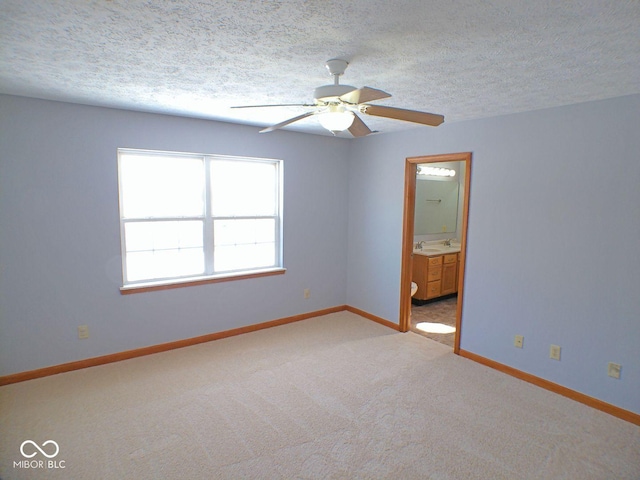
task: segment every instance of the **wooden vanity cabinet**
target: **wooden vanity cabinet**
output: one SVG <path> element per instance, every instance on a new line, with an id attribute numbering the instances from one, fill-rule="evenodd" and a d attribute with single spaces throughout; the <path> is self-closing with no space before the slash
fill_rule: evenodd
<path id="1" fill-rule="evenodd" d="M 432 256 L 428 256 L 413 254 L 413 270 L 412 281 L 418 285 L 418 289 L 413 298 L 420 300 L 426 300 L 457 292 L 458 254 L 448 254 Z"/>

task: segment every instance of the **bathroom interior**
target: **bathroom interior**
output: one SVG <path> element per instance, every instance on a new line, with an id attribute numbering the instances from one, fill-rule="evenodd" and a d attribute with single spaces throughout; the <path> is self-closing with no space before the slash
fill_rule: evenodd
<path id="1" fill-rule="evenodd" d="M 462 221 L 462 209 L 464 204 L 465 170 L 464 161 L 418 164 L 417 169 L 412 266 L 411 311 L 410 329 L 414 332 L 453 348 L 455 338 L 459 280 Z"/>

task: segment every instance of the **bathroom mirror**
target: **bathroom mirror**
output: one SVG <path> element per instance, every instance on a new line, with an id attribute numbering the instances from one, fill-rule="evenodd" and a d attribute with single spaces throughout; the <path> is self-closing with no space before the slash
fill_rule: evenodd
<path id="1" fill-rule="evenodd" d="M 444 233 L 455 234 L 457 225 L 459 192 L 459 186 L 458 177 L 438 179 L 428 179 L 421 175 L 417 175 L 414 226 L 414 235 L 422 235 Z"/>

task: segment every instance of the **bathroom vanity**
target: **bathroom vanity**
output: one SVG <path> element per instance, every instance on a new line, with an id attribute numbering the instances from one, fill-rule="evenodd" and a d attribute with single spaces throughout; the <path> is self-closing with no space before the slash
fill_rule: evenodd
<path id="1" fill-rule="evenodd" d="M 432 247 L 428 247 L 420 249 L 415 249 L 413 257 L 413 268 L 412 281 L 418 285 L 418 289 L 413 298 L 417 300 L 428 300 L 457 292 L 459 265 L 459 247 L 442 247 L 438 248 Z"/>

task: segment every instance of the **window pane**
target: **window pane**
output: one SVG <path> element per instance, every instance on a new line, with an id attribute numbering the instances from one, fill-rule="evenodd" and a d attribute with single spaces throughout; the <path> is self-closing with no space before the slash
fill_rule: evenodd
<path id="1" fill-rule="evenodd" d="M 202 248 L 203 244 L 203 221 L 174 221 L 134 222 L 129 222 L 125 224 L 125 239 L 127 252 L 138 251 L 171 249 L 190 248 L 195 247 Z"/>
<path id="2" fill-rule="evenodd" d="M 274 266 L 276 262 L 276 219 L 271 218 L 267 219 L 214 220 L 214 267 L 216 272 Z"/>
<path id="3" fill-rule="evenodd" d="M 204 181 L 205 177 L 203 159 L 199 158 L 176 157 L 125 153 L 120 153 L 120 184 L 122 192 L 122 217 L 127 218 L 175 217 L 203 215 L 204 203 Z"/>
<path id="4" fill-rule="evenodd" d="M 273 215 L 277 214 L 278 198 L 277 182 L 278 183 L 277 167 L 276 163 L 266 162 L 234 161 L 228 160 L 214 160 L 211 165 L 211 188 L 212 194 L 211 203 L 213 215 L 218 216 L 252 216 Z"/>
<path id="5" fill-rule="evenodd" d="M 204 274 L 203 221 L 156 221 L 154 222 L 129 222 L 125 224 L 125 233 L 127 268 L 127 278 L 129 282 L 134 281 Z"/>
<path id="6" fill-rule="evenodd" d="M 236 220 L 230 219 L 214 221 L 214 246 L 265 243 L 271 243 L 275 242 L 275 219 L 271 218 L 265 219 L 242 219 Z"/>
<path id="7" fill-rule="evenodd" d="M 134 281 L 164 278 L 173 278 L 192 275 L 202 275 L 204 272 L 204 252 L 202 248 L 189 248 L 187 249 L 157 250 L 153 251 L 133 252 L 127 253 L 127 280 L 130 282 Z"/>
<path id="8" fill-rule="evenodd" d="M 219 272 L 275 266 L 275 244 L 271 243 L 266 243 L 262 244 L 232 245 L 215 247 L 214 254 L 214 259 L 215 271 Z"/>

